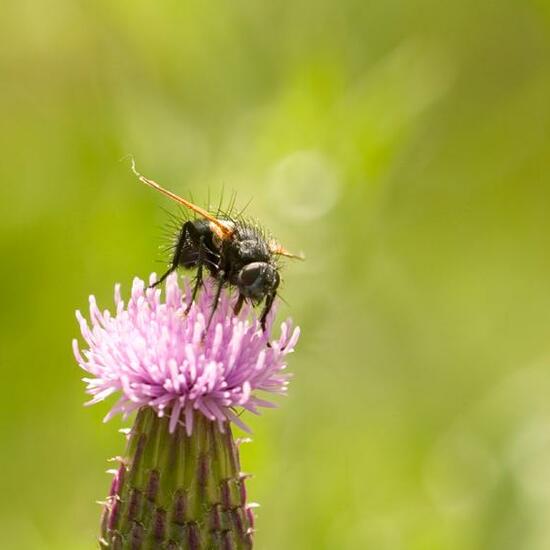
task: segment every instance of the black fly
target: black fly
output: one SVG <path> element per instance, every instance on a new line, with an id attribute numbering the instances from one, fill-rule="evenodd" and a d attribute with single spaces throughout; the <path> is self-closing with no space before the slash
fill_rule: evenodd
<path id="1" fill-rule="evenodd" d="M 216 290 L 209 323 L 217 306 L 222 288 L 227 285 L 235 286 L 238 290 L 238 298 L 233 310 L 237 314 L 246 300 L 255 305 L 265 302 L 260 318 L 261 326 L 265 330 L 267 317 L 275 299 L 280 281 L 277 262 L 277 256 L 301 258 L 288 252 L 275 241 L 267 238 L 261 228 L 238 217 L 234 219 L 229 215 L 218 218 L 202 208 L 174 194 L 139 173 L 132 161 L 132 169 L 140 181 L 155 189 L 199 215 L 199 219 L 184 221 L 177 235 L 173 256 L 168 269 L 152 286 L 156 286 L 165 280 L 167 276 L 179 267 L 196 269 L 196 279 L 192 294 L 192 304 L 202 284 L 205 272 L 217 281 Z"/>

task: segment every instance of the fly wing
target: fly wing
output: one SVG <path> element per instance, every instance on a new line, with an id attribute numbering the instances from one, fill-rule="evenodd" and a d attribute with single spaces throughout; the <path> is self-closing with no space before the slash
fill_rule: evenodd
<path id="1" fill-rule="evenodd" d="M 296 254 L 292 253 L 285 249 L 282 245 L 275 241 L 270 241 L 269 246 L 271 253 L 273 254 L 300 260 L 305 260 L 305 257 L 303 253 Z"/>
<path id="2" fill-rule="evenodd" d="M 141 182 L 155 189 L 176 202 L 188 208 L 210 222 L 213 230 L 221 240 L 231 238 L 234 232 L 233 228 L 215 217 L 206 210 L 164 188 L 154 181 L 148 178 L 147 178 L 137 171 L 134 159 L 132 157 L 132 171 Z"/>

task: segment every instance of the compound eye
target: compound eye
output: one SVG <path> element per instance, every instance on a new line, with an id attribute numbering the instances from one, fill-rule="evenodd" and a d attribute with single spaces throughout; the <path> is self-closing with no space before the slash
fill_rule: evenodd
<path id="1" fill-rule="evenodd" d="M 253 286 L 258 280 L 261 276 L 265 269 L 265 264 L 260 262 L 254 262 L 243 267 L 239 274 L 239 283 L 244 286 L 247 287 Z"/>
<path id="2" fill-rule="evenodd" d="M 275 270 L 272 266 L 264 262 L 253 262 L 243 267 L 239 273 L 237 284 L 241 294 L 255 302 L 263 299 L 270 290 L 275 288 L 274 285 L 275 281 L 274 278 Z"/>

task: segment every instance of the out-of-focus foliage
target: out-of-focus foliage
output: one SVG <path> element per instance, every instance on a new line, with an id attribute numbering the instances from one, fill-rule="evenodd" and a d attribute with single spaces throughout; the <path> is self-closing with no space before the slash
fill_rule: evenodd
<path id="1" fill-rule="evenodd" d="M 303 341 L 290 366 L 297 375 L 281 409 L 253 420 L 254 442 L 243 447 L 243 466 L 256 475 L 249 485 L 252 498 L 259 501 L 258 549 L 491 550 L 550 549 L 550 5 L 544 0 L 486 2 L 419 0 L 234 2 L 9 0 L 2 3 L 0 64 L 1 336 L 0 546 L 6 550 L 88 549 L 97 533 L 99 507 L 93 502 L 107 494 L 106 458 L 121 451 L 120 421 L 100 424 L 108 405 L 83 409 L 83 385 L 70 351 L 70 339 L 78 333 L 72 310 L 86 307 L 89 291 L 110 308 L 112 285 L 159 269 L 165 199 L 135 181 L 123 156 L 132 153 L 144 173 L 200 203 L 217 202 L 223 185 L 227 203 L 234 188 L 241 206 L 253 197 L 247 212 L 263 221 L 290 249 L 305 251 L 308 262 L 286 264 L 282 315 L 291 314 L 303 327 Z"/>

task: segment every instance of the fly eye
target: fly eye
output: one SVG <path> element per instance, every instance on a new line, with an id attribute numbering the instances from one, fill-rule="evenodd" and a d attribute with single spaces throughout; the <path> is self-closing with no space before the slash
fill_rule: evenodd
<path id="1" fill-rule="evenodd" d="M 264 262 L 254 262 L 244 266 L 239 272 L 237 280 L 237 285 L 241 294 L 253 301 L 261 301 L 270 291 L 275 289 L 278 282 L 277 274 L 273 266 Z"/>
<path id="2" fill-rule="evenodd" d="M 258 262 L 254 262 L 243 267 L 239 274 L 239 282 L 241 286 L 248 287 L 253 286 L 258 280 L 262 275 L 265 270 L 265 264 Z"/>
<path id="3" fill-rule="evenodd" d="M 265 298 L 268 294 L 274 292 L 279 284 L 279 276 L 275 267 L 265 262 L 254 262 L 244 266 L 240 271 L 237 278 L 237 285 L 241 294 L 245 297 L 250 299 L 254 302 L 260 301 Z"/>

